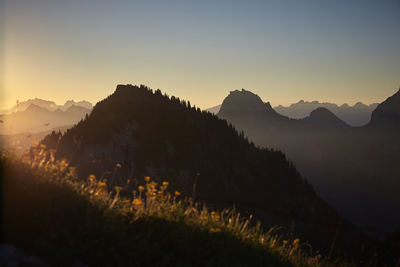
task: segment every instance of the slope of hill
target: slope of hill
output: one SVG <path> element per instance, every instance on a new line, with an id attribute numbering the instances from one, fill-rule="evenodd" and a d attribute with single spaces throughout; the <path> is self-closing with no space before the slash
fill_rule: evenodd
<path id="1" fill-rule="evenodd" d="M 16 112 L 6 115 L 0 115 L 0 119 L 4 122 L 0 124 L 0 135 L 12 135 L 25 133 L 28 135 L 50 130 L 54 128 L 69 125 L 73 125 L 86 116 L 86 114 L 90 113 L 90 110 L 82 107 L 74 106 L 74 105 L 63 111 L 59 109 L 52 111 L 34 104 L 30 104 L 25 110 Z"/>
<path id="2" fill-rule="evenodd" d="M 340 259 L 333 259 L 310 249 L 310 245 L 275 228 L 264 233 L 259 224 L 253 226 L 251 220 L 243 217 L 233 210 L 211 210 L 198 205 L 191 200 L 180 197 L 178 193 L 170 194 L 165 181 L 158 187 L 149 176 L 136 187 L 136 193 L 121 196 L 121 187 L 108 188 L 106 182 L 91 175 L 88 179 L 79 179 L 71 166 L 65 173 L 65 162 L 48 160 L 48 151 L 42 146 L 33 148 L 28 154 L 33 153 L 34 157 L 24 156 L 18 160 L 0 157 L 0 170 L 4 176 L 3 210 L 4 214 L 0 264 L 4 266 L 75 266 L 277 266 L 296 267 L 319 266 L 355 266 Z M 393 262 L 396 258 L 392 256 L 384 258 L 386 262 Z M 367 254 L 367 261 L 371 256 Z"/>
<path id="3" fill-rule="evenodd" d="M 165 96 L 158 90 L 153 93 L 150 89 L 144 86 L 119 85 L 113 94 L 97 104 L 88 117 L 61 136 L 54 134 L 47 136 L 44 141 L 46 145 L 57 149 L 56 157 L 69 159 L 71 164 L 76 166 L 79 174 L 85 176 L 92 172 L 99 177 L 106 177 L 111 185 L 120 184 L 129 191 L 139 178 L 149 174 L 159 182 L 166 177 L 170 180 L 171 187 L 180 191 L 187 195 L 216 207 L 224 207 L 234 205 L 240 210 L 245 212 L 255 212 L 260 219 L 267 218 L 276 225 L 278 221 L 289 226 L 296 221 L 296 230 L 305 232 L 309 231 L 307 238 L 318 236 L 321 246 L 328 247 L 335 233 L 336 223 L 340 222 L 344 229 L 338 243 L 349 245 L 348 236 L 354 236 L 354 229 L 333 209 L 316 195 L 313 189 L 299 174 L 282 153 L 266 149 L 259 149 L 249 142 L 230 125 L 207 112 L 203 112 L 178 98 Z"/>
<path id="4" fill-rule="evenodd" d="M 318 193 L 344 213 L 354 222 L 364 225 L 373 225 L 388 229 L 395 229 L 400 223 L 400 217 L 396 211 L 400 208 L 400 199 L 397 193 L 400 189 L 400 183 L 395 179 L 400 176 L 400 171 L 392 164 L 396 159 L 400 150 L 400 143 L 393 129 L 398 126 L 397 113 L 399 106 L 397 100 L 399 93 L 378 106 L 374 112 L 371 124 L 364 127 L 351 127 L 347 125 L 328 110 L 319 108 L 313 111 L 309 117 L 296 120 L 282 117 L 278 120 L 269 117 L 267 109 L 264 110 L 264 115 L 260 117 L 260 112 L 248 113 L 244 105 L 253 106 L 257 103 L 247 103 L 247 96 L 243 96 L 242 105 L 231 106 L 227 109 L 237 108 L 236 112 L 224 113 L 225 108 L 223 103 L 218 116 L 227 120 L 240 130 L 244 131 L 250 140 L 263 147 L 278 148 L 288 155 L 296 164 L 301 173 L 314 185 Z M 229 103 L 230 94 L 224 103 Z M 258 98 L 259 106 L 263 101 Z M 242 114 L 241 109 L 246 110 Z"/>
<path id="5" fill-rule="evenodd" d="M 392 96 L 377 106 L 377 107 L 372 113 L 371 120 L 367 127 L 372 128 L 378 129 L 380 128 L 384 130 L 400 130 L 400 87 L 398 91 Z"/>

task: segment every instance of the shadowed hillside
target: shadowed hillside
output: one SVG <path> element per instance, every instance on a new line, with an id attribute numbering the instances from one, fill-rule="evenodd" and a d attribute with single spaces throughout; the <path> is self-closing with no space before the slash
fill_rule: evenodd
<path id="1" fill-rule="evenodd" d="M 73 166 L 76 166 L 79 174 L 85 176 L 92 172 L 99 177 L 107 178 L 111 186 L 120 184 L 128 193 L 139 178 L 149 174 L 158 181 L 168 176 L 172 187 L 195 199 L 216 207 L 224 207 L 234 205 L 240 210 L 245 212 L 254 212 L 260 219 L 285 225 L 291 225 L 310 238 L 318 239 L 322 247 L 329 247 L 339 226 L 342 232 L 337 242 L 344 246 L 352 246 L 352 242 L 360 244 L 352 227 L 332 208 L 318 197 L 311 186 L 303 178 L 282 153 L 274 150 L 257 148 L 226 122 L 207 112 L 203 112 L 178 98 L 162 95 L 159 90 L 153 91 L 144 86 L 119 85 L 113 94 L 97 104 L 90 115 L 60 137 L 55 133 L 45 138 L 44 143 L 49 147 L 56 148 L 56 158 L 67 158 Z M 349 238 L 353 234 L 355 238 L 350 243 Z"/>
<path id="2" fill-rule="evenodd" d="M 350 127 L 325 108 L 319 108 L 311 112 L 310 116 L 303 119 L 294 120 L 276 114 L 276 112 L 267 107 L 249 112 L 253 107 L 265 105 L 259 97 L 255 95 L 249 97 L 250 91 L 233 91 L 224 101 L 218 116 L 227 120 L 240 130 L 244 131 L 246 136 L 257 145 L 279 149 L 285 153 L 293 160 L 300 171 L 316 188 L 317 192 L 355 222 L 365 226 L 373 225 L 387 229 L 395 229 L 400 223 L 400 218 L 397 211 L 400 207 L 400 199 L 397 193 L 400 189 L 400 182 L 395 178 L 400 176 L 399 170 L 394 163 L 398 157 L 400 149 L 400 144 L 398 137 L 400 107 L 399 102 L 399 92 L 378 106 L 372 114 L 371 122 L 363 127 Z"/>

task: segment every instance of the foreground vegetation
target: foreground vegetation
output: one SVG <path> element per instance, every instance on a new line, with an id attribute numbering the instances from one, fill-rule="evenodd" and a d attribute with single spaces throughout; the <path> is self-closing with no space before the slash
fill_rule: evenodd
<path id="1" fill-rule="evenodd" d="M 37 145 L 19 159 L 11 157 L 3 158 L 4 174 L 5 243 L 11 244 L 54 265 L 63 265 L 86 264 L 90 266 L 346 266 L 351 264 L 339 263 L 324 257 L 296 238 L 288 238 L 276 227 L 265 232 L 259 224 L 253 225 L 250 218 L 243 218 L 234 209 L 212 210 L 193 202 L 190 198 L 182 197 L 177 191 L 172 194 L 168 193 L 168 182 L 158 184 L 145 176 L 143 183 L 130 193 L 118 186 L 111 188 L 105 179 L 97 179 L 94 175 L 90 175 L 87 180 L 79 180 L 74 169 L 65 160 L 55 161 L 52 152 Z M 371 262 L 364 265 L 375 265 Z"/>

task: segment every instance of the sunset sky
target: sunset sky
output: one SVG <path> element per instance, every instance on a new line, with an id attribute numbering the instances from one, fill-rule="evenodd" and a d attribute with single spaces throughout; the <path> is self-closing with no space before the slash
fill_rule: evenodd
<path id="1" fill-rule="evenodd" d="M 52 100 L 60 104 L 69 99 L 80 100 L 84 99 L 95 103 L 113 92 L 117 84 L 145 84 L 151 87 L 188 100 L 204 109 L 219 104 L 231 90 L 245 88 L 254 92 L 273 105 L 294 103 L 301 99 L 353 104 L 358 101 L 366 103 L 380 102 L 397 91 L 400 85 L 400 0 L 324 0 L 228 1 L 216 0 L 188 1 L 151 1 L 29 0 L 0 0 L 0 80 L 1 92 L 0 109 L 9 108 L 17 101 L 36 97 Z"/>

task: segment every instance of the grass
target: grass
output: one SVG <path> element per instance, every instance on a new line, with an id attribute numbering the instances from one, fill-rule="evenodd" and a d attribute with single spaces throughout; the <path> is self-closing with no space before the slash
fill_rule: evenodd
<path id="1" fill-rule="evenodd" d="M 74 167 L 69 166 L 66 160 L 55 161 L 52 151 L 47 151 L 44 145 L 35 144 L 31 151 L 18 158 L 11 156 L 3 157 L 2 162 L 5 169 L 4 175 L 5 242 L 11 244 L 53 265 L 62 266 L 70 266 L 78 263 L 93 266 L 350 266 L 350 264 L 337 262 L 313 252 L 309 244 L 303 244 L 298 238 L 285 238 L 276 226 L 264 232 L 259 223 L 255 224 L 248 218 L 243 218 L 233 209 L 211 210 L 187 197 L 181 196 L 179 192 L 168 193 L 168 181 L 158 184 L 148 177 L 132 192 L 127 192 L 121 187 L 110 188 L 105 180 L 99 180 L 92 174 L 86 179 L 78 179 Z"/>

